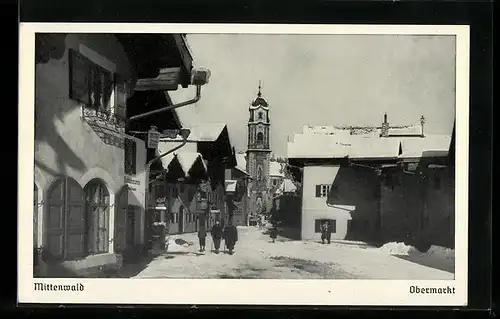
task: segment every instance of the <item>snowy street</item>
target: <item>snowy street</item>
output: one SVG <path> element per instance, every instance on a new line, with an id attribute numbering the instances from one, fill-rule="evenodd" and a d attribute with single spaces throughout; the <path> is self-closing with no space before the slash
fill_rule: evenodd
<path id="1" fill-rule="evenodd" d="M 239 236 L 234 255 L 225 254 L 222 245 L 220 254 L 211 253 L 211 238 L 207 237 L 206 252 L 200 254 L 196 232 L 171 236 L 169 251 L 140 264 L 126 265 L 120 272 L 120 277 L 147 278 L 194 278 L 305 279 L 403 279 L 432 280 L 439 279 L 454 280 L 453 267 L 454 260 L 430 263 L 428 258 L 416 258 L 408 256 L 396 256 L 384 251 L 360 243 L 344 242 L 333 242 L 329 245 L 313 242 L 292 241 L 279 237 L 275 243 L 271 242 L 266 230 L 253 227 L 238 227 Z M 425 266 L 432 264 L 432 267 Z"/>

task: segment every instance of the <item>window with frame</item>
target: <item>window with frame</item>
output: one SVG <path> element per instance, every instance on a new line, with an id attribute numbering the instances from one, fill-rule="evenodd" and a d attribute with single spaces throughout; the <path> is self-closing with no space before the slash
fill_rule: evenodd
<path id="1" fill-rule="evenodd" d="M 105 114 L 124 120 L 126 116 L 127 86 L 125 79 L 121 76 L 110 71 L 95 63 L 74 49 L 69 49 L 69 56 L 70 98 L 81 102 L 86 107 Z"/>
<path id="2" fill-rule="evenodd" d="M 319 184 L 321 185 L 316 185 L 316 197 L 319 198 L 326 198 L 330 192 L 331 186 L 330 184 Z"/>
<path id="3" fill-rule="evenodd" d="M 258 132 L 257 135 L 257 142 L 262 143 L 264 139 L 264 136 L 262 132 Z"/>
<path id="4" fill-rule="evenodd" d="M 136 162 L 137 150 L 136 141 L 126 138 L 124 142 L 125 160 L 125 174 L 130 175 L 135 175 L 136 173 Z"/>
<path id="5" fill-rule="evenodd" d="M 315 219 L 315 233 L 321 233 L 322 227 L 322 225 L 326 222 L 330 223 L 328 224 L 331 233 L 336 233 L 336 220 L 334 219 Z"/>
<path id="6" fill-rule="evenodd" d="M 263 119 L 263 115 L 262 112 L 259 112 L 258 115 L 259 120 L 262 120 Z"/>

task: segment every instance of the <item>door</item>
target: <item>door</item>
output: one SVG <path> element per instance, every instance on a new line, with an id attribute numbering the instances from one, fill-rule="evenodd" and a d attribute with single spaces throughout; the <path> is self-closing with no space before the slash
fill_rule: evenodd
<path id="1" fill-rule="evenodd" d="M 135 215 L 135 211 L 134 207 L 129 207 L 129 209 L 127 213 L 126 222 L 126 248 L 129 249 L 133 248 L 135 245 L 135 221 L 136 223 Z"/>
<path id="2" fill-rule="evenodd" d="M 67 178 L 63 178 L 54 182 L 48 196 L 48 207 L 46 216 L 44 220 L 44 228 L 46 232 L 47 248 L 48 257 L 58 259 L 67 259 L 84 256 L 85 230 L 84 199 L 84 193 L 79 184 L 74 180 Z"/>

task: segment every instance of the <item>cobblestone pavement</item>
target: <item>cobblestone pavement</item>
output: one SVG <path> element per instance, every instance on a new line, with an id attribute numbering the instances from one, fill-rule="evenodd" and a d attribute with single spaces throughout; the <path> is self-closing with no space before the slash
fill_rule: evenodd
<path id="1" fill-rule="evenodd" d="M 455 274 L 421 265 L 393 256 L 382 253 L 371 247 L 345 242 L 334 242 L 328 246 L 313 242 L 292 241 L 280 238 L 274 243 L 270 242 L 269 236 L 265 234 L 265 229 L 251 227 L 238 227 L 239 237 L 233 256 L 222 251 L 218 254 L 211 251 L 211 238 L 207 237 L 207 251 L 202 253 L 198 251 L 198 241 L 195 233 L 176 235 L 171 239 L 183 245 L 174 245 L 170 244 L 169 251 L 143 263 L 130 277 L 137 278 L 197 278 L 280 279 L 399 279 L 453 279 Z"/>

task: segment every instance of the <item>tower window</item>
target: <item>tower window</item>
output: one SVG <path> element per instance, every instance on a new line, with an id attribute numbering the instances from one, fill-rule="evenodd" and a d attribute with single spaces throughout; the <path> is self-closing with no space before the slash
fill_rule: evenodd
<path id="1" fill-rule="evenodd" d="M 260 111 L 258 114 L 259 121 L 260 120 L 264 119 L 263 118 L 263 115 Z"/>
<path id="2" fill-rule="evenodd" d="M 264 133 L 260 132 L 258 133 L 257 134 L 257 141 L 259 142 L 263 142 L 264 136 L 263 138 L 263 134 Z"/>
<path id="3" fill-rule="evenodd" d="M 257 180 L 260 181 L 262 180 L 262 168 L 259 164 L 257 171 Z"/>

